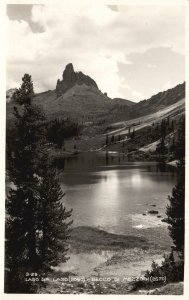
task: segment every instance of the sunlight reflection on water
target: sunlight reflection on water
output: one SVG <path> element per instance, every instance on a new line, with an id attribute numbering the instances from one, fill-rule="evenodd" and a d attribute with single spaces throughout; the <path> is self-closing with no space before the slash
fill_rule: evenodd
<path id="1" fill-rule="evenodd" d="M 164 216 L 165 212 L 165 208 L 168 202 L 167 194 L 170 194 L 174 183 L 174 178 L 168 174 L 161 176 L 157 173 L 134 168 L 136 169 L 122 170 L 106 170 L 94 172 L 66 173 L 63 176 L 63 190 L 67 192 L 64 201 L 66 207 L 73 208 L 73 214 L 74 226 L 100 226 L 105 230 L 111 231 L 111 227 L 118 232 L 128 231 L 131 227 L 139 225 L 144 225 L 146 228 L 150 226 L 165 226 L 165 224 L 158 219 L 157 216 L 142 216 L 154 205 L 158 211 L 159 215 Z"/>

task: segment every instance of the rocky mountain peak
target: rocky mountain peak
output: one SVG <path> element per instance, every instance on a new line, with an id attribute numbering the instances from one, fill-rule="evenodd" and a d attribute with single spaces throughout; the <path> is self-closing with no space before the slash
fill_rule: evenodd
<path id="1" fill-rule="evenodd" d="M 75 74 L 74 69 L 72 63 L 68 63 L 70 64 L 67 64 L 64 71 L 63 70 L 63 74 L 62 77 L 63 81 L 70 83 L 74 83 L 75 81 Z"/>
<path id="2" fill-rule="evenodd" d="M 81 71 L 77 72 L 74 71 L 74 68 L 72 63 L 68 63 L 70 64 L 67 64 L 64 71 L 63 70 L 62 81 L 61 81 L 58 79 L 56 87 L 56 91 L 58 96 L 62 95 L 63 94 L 68 90 L 74 86 L 76 84 L 80 85 L 84 84 L 90 86 L 92 86 L 98 89 L 98 87 L 96 83 L 92 78 L 87 75 L 83 74 Z"/>

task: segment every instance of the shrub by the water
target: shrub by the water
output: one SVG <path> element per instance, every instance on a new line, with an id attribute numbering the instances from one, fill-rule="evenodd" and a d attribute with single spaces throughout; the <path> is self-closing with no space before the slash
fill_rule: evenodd
<path id="1" fill-rule="evenodd" d="M 170 254 L 164 255 L 164 258 L 160 266 L 154 261 L 152 263 L 151 270 L 146 271 L 145 275 L 144 276 L 146 280 L 141 280 L 137 282 L 136 281 L 135 288 L 144 288 L 149 289 L 161 286 L 168 283 L 172 283 L 182 281 L 184 280 L 184 260 L 173 257 L 178 255 L 172 251 Z"/>

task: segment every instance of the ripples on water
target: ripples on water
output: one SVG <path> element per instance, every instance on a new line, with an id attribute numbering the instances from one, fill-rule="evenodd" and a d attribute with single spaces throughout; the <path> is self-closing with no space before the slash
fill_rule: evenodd
<path id="1" fill-rule="evenodd" d="M 109 163 L 107 166 L 107 153 L 83 153 L 67 159 L 64 164 L 64 169 L 60 177 L 62 187 L 66 194 L 64 198 L 64 202 L 66 206 L 73 209 L 73 214 L 74 226 L 88 226 L 99 227 L 110 232 L 121 233 L 125 233 L 130 232 L 132 228 L 148 228 L 158 226 L 166 226 L 157 215 L 151 215 L 147 212 L 153 209 L 158 210 L 158 215 L 165 218 L 165 208 L 168 202 L 168 195 L 170 194 L 175 183 L 175 177 L 174 168 L 168 167 L 162 169 L 156 163 L 144 162 L 129 162 L 125 161 L 123 156 L 119 156 L 114 153 L 109 155 Z"/>

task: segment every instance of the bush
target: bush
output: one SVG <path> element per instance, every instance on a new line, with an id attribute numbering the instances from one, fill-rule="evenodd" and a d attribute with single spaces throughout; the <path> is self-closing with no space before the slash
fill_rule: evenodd
<path id="1" fill-rule="evenodd" d="M 164 284 L 182 281 L 184 280 L 184 261 L 180 259 L 179 258 L 175 259 L 174 255 L 176 256 L 177 253 L 174 254 L 173 250 L 170 254 L 166 255 L 164 255 L 164 259 L 162 262 L 161 266 L 159 265 L 153 261 L 152 263 L 151 270 L 147 270 L 144 276 L 146 280 L 141 280 L 137 282 L 136 283 L 135 288 L 154 288 L 160 286 Z"/>

